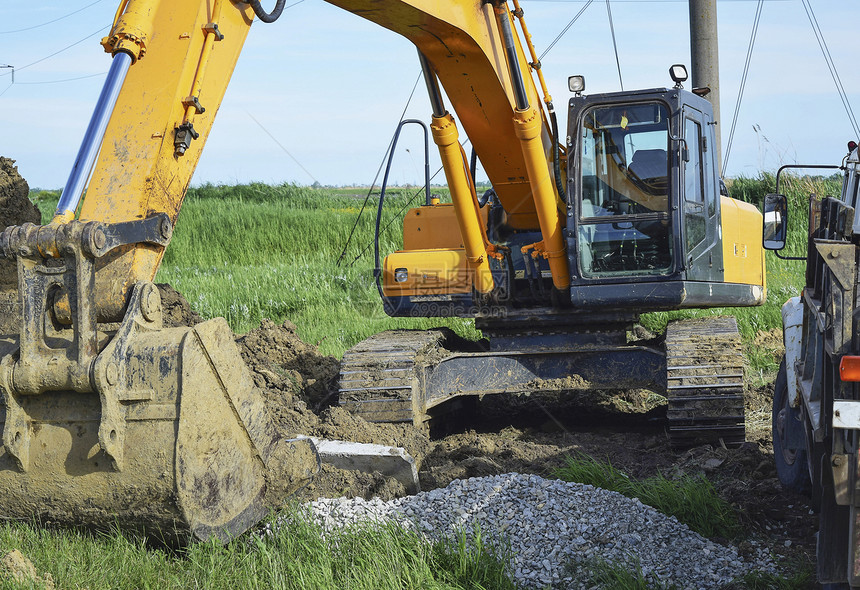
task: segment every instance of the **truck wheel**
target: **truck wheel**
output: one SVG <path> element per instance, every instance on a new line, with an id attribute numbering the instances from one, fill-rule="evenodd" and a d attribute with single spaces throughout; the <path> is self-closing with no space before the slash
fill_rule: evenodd
<path id="1" fill-rule="evenodd" d="M 803 440 L 803 417 L 800 410 L 789 405 L 788 398 L 787 373 L 785 363 L 783 359 L 775 382 L 772 413 L 772 430 L 774 455 L 778 477 L 783 487 L 791 491 L 805 494 L 809 492 L 811 484 L 807 463 L 807 451 L 803 449 L 786 449 L 786 441 L 790 438 Z"/>

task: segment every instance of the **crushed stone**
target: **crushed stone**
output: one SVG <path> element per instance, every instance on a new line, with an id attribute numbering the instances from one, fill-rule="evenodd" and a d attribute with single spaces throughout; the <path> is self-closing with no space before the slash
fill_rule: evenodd
<path id="1" fill-rule="evenodd" d="M 313 520 L 328 532 L 359 523 L 393 521 L 433 539 L 454 538 L 461 531 L 469 535 L 478 527 L 483 537 L 508 556 L 508 563 L 512 576 L 527 588 L 590 588 L 590 568 L 596 560 L 622 564 L 630 568 L 639 567 L 650 583 L 674 584 L 683 589 L 713 588 L 729 582 L 751 570 L 777 571 L 766 547 L 753 541 L 743 556 L 737 549 L 702 537 L 674 518 L 663 514 L 635 499 L 592 486 L 515 473 L 453 481 L 447 487 L 391 500 L 351 498 L 319 499 L 309 504 Z M 271 534 L 281 521 L 275 521 L 262 534 Z"/>

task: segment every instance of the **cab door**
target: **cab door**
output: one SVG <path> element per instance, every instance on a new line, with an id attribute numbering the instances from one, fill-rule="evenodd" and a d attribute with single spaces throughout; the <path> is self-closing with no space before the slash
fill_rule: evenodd
<path id="1" fill-rule="evenodd" d="M 684 222 L 684 256 L 687 280 L 706 281 L 721 281 L 722 252 L 719 247 L 718 175 L 716 169 L 713 123 L 711 115 L 685 105 L 683 112 L 684 132 L 682 167 L 682 175 Z"/>

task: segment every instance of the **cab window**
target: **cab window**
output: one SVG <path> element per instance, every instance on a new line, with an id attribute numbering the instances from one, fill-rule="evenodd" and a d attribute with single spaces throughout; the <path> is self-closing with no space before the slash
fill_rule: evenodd
<path id="1" fill-rule="evenodd" d="M 595 278 L 625 274 L 665 274 L 671 266 L 671 252 L 669 204 L 669 124 L 668 110 L 661 102 L 596 106 L 585 112 L 581 131 L 578 234 L 579 263 L 582 276 Z"/>

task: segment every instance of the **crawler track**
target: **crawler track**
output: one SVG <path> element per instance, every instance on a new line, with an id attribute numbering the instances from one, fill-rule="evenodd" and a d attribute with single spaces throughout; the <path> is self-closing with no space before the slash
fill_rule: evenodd
<path id="1" fill-rule="evenodd" d="M 420 427 L 426 419 L 422 399 L 415 394 L 421 391 L 421 382 L 423 378 L 422 362 L 432 355 L 438 355 L 446 335 L 442 330 L 418 331 L 396 330 L 379 333 L 360 343 L 345 353 L 342 359 L 339 386 L 340 405 L 371 422 L 413 422 Z"/>
<path id="2" fill-rule="evenodd" d="M 745 441 L 744 410 L 743 352 L 736 321 L 732 316 L 686 320 L 670 323 L 666 335 L 668 419 L 670 436 L 673 446 L 686 447 L 707 442 L 736 447 Z"/>

